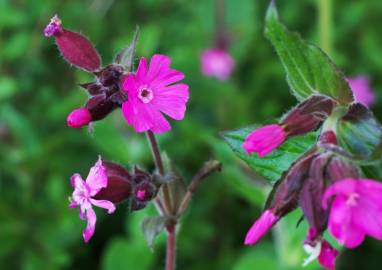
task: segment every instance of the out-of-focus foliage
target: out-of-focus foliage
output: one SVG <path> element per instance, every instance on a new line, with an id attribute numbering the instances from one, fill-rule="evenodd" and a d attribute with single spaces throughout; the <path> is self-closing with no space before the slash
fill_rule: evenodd
<path id="1" fill-rule="evenodd" d="M 260 269 L 299 269 L 305 255 L 301 243 L 306 231 L 305 221 L 296 230 L 296 222 L 301 215 L 297 212 L 285 219 L 256 247 L 246 247 L 242 244 L 245 233 L 262 208 L 269 186 L 236 158 L 217 134 L 221 131 L 251 124 L 270 121 L 284 112 L 295 103 L 294 97 L 290 95 L 282 66 L 270 44 L 263 36 L 264 18 L 268 0 L 226 0 L 227 23 L 232 35 L 231 51 L 238 64 L 231 80 L 223 82 L 201 76 L 199 58 L 201 50 L 212 45 L 214 22 L 212 0 L 131 0 L 127 1 L 99 0 L 70 1 L 26 0 L 0 0 L 0 269 L 134 269 L 139 270 L 162 269 L 164 260 L 164 235 L 156 239 L 154 252 L 148 249 L 139 225 L 145 215 L 155 215 L 155 209 L 150 207 L 142 212 L 131 214 L 121 205 L 115 215 L 106 215 L 100 210 L 95 237 L 87 245 L 83 244 L 81 233 L 85 224 L 78 219 L 78 212 L 67 208 L 70 193 L 69 176 L 76 171 L 85 176 L 98 154 L 126 165 L 141 164 L 152 170 L 152 163 L 144 135 L 134 134 L 124 121 L 119 111 L 94 126 L 92 133 L 67 128 L 65 122 L 67 113 L 86 102 L 86 94 L 76 85 L 90 80 L 88 75 L 67 65 L 58 54 L 53 41 L 43 37 L 42 30 L 53 14 L 58 13 L 66 27 L 84 33 L 93 41 L 106 63 L 110 62 L 116 53 L 130 41 L 136 25 L 140 25 L 141 33 L 137 55 L 148 57 L 157 52 L 171 56 L 175 68 L 183 71 L 190 86 L 191 97 L 185 121 L 173 123 L 174 130 L 160 137 L 160 143 L 172 159 L 178 161 L 183 175 L 189 178 L 206 159 L 213 157 L 223 162 L 225 171 L 210 178 L 201 185 L 179 230 L 178 239 L 178 269 L 233 269 L 237 270 Z M 382 35 L 380 25 L 382 14 L 382 2 L 378 0 L 351 1 L 337 0 L 334 9 L 334 61 L 349 75 L 364 73 L 370 76 L 379 100 L 382 86 Z M 279 1 L 279 11 L 289 28 L 301 32 L 306 40 L 318 44 L 317 13 L 317 0 L 299 1 Z M 371 240 L 355 251 L 346 251 L 339 261 L 339 269 L 378 269 L 382 244 Z M 374 112 L 378 119 L 382 109 L 378 102 Z M 306 269 L 317 269 L 317 264 L 313 264 Z"/>

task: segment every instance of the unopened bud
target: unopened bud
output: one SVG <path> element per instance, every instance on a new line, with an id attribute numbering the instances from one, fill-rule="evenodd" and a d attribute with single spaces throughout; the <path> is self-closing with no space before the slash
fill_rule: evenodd
<path id="1" fill-rule="evenodd" d="M 68 115 L 67 120 L 67 124 L 69 127 L 76 128 L 80 128 L 89 124 L 92 120 L 92 118 L 90 112 L 85 108 L 79 108 L 74 110 Z"/>

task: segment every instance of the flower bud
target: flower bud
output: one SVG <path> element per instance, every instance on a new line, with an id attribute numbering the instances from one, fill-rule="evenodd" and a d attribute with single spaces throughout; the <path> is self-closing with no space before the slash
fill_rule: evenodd
<path id="1" fill-rule="evenodd" d="M 95 82 L 92 82 L 88 83 L 80 84 L 80 85 L 83 89 L 87 90 L 89 94 L 93 96 L 97 95 L 104 94 L 106 93 L 108 89 L 107 88 L 102 86 L 100 83 Z"/>
<path id="2" fill-rule="evenodd" d="M 112 100 L 105 95 L 98 95 L 89 99 L 86 105 L 85 106 L 89 111 L 91 115 L 92 121 L 95 121 L 100 120 L 104 118 L 116 108 L 117 106 Z"/>
<path id="3" fill-rule="evenodd" d="M 127 170 L 121 166 L 115 163 L 108 161 L 103 161 L 103 165 L 106 169 L 108 180 L 108 184 L 106 188 L 101 189 L 99 193 L 96 194 L 94 198 L 100 200 L 106 200 L 110 201 L 114 203 L 118 203 L 122 202 L 127 199 L 131 198 L 133 186 L 132 180 L 131 176 Z"/>
<path id="4" fill-rule="evenodd" d="M 136 200 L 144 202 L 152 200 L 156 195 L 158 191 L 158 190 L 157 186 L 152 183 L 148 181 L 143 181 L 136 185 L 135 188 L 134 195 Z"/>
<path id="5" fill-rule="evenodd" d="M 61 21 L 56 14 L 44 30 L 44 34 L 48 37 L 52 36 L 56 39 L 56 43 L 62 55 L 66 61 L 75 66 L 83 69 L 90 72 L 93 72 L 97 70 L 101 67 L 101 61 L 100 57 L 98 53 L 89 40 L 82 35 L 78 33 L 67 30 L 61 27 Z"/>
<path id="6" fill-rule="evenodd" d="M 79 108 L 74 110 L 68 115 L 67 120 L 67 124 L 69 127 L 76 128 L 80 128 L 87 125 L 92 121 L 92 117 L 89 111 L 85 108 Z"/>
<path id="7" fill-rule="evenodd" d="M 339 180 L 350 178 L 356 179 L 360 178 L 360 173 L 359 168 L 347 159 L 343 158 L 339 156 L 334 156 L 330 161 L 327 167 L 326 172 L 328 178 L 329 184 L 331 184 Z"/>
<path id="8" fill-rule="evenodd" d="M 111 64 L 102 69 L 101 71 L 96 74 L 101 84 L 106 87 L 113 86 L 118 87 L 120 82 L 120 80 L 124 70 L 122 66 L 113 64 Z"/>
<path id="9" fill-rule="evenodd" d="M 335 105 L 335 101 L 328 97 L 322 96 L 314 95 L 298 105 L 298 106 L 292 109 L 282 120 L 281 124 L 286 126 L 286 130 L 288 135 L 292 136 L 297 135 L 301 135 L 311 131 L 316 130 L 319 126 L 328 116 L 332 111 Z"/>

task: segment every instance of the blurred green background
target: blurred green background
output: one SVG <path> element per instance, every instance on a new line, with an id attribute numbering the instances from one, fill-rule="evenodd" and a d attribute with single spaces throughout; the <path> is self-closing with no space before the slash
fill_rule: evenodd
<path id="1" fill-rule="evenodd" d="M 140 164 L 152 170 L 152 162 L 144 135 L 136 134 L 126 125 L 119 110 L 94 127 L 94 132 L 66 128 L 66 116 L 74 108 L 81 106 L 86 100 L 86 94 L 76 85 L 90 81 L 89 75 L 66 64 L 59 55 L 52 39 L 43 38 L 42 30 L 53 14 L 59 13 L 65 27 L 86 34 L 96 46 L 102 56 L 104 64 L 109 63 L 115 54 L 130 41 L 136 24 L 140 26 L 141 34 L 136 55 L 149 57 L 154 53 L 162 53 L 173 57 L 173 67 L 185 73 L 191 96 L 185 121 L 172 123 L 173 131 L 158 137 L 162 147 L 179 166 L 181 172 L 188 180 L 205 159 L 216 158 L 224 163 L 224 171 L 204 181 L 195 195 L 187 215 L 183 218 L 178 237 L 178 269 L 192 270 L 229 269 L 239 270 L 300 269 L 305 256 L 302 245 L 306 230 L 305 222 L 296 230 L 296 223 L 301 214 L 296 212 L 278 224 L 273 231 L 256 247 L 246 247 L 242 244 L 246 231 L 260 212 L 270 187 L 239 161 L 219 137 L 219 131 L 256 123 L 272 121 L 296 102 L 289 93 L 282 67 L 270 44 L 263 36 L 263 20 L 268 0 L 226 0 L 226 22 L 232 37 L 231 51 L 237 63 L 233 76 L 227 83 L 204 77 L 200 72 L 199 56 L 202 50 L 213 45 L 214 15 L 212 0 L 86 0 L 80 1 L 0 0 L 0 269 L 103 269 L 108 270 L 129 269 L 134 270 L 163 269 L 165 241 L 164 235 L 158 238 L 153 253 L 146 245 L 139 227 L 143 216 L 156 214 L 153 207 L 131 214 L 121 206 L 113 216 L 99 210 L 96 233 L 88 245 L 83 243 L 81 234 L 85 224 L 78 218 L 78 211 L 68 209 L 68 198 L 72 192 L 68 178 L 76 171 L 85 177 L 99 154 L 105 158 L 127 165 Z M 368 74 L 380 101 L 382 84 L 382 30 L 380 25 L 382 16 L 382 0 L 351 1 L 347 0 L 333 0 L 333 57 L 347 75 Z M 299 31 L 308 40 L 319 44 L 318 17 L 318 0 L 279 1 L 279 9 L 284 22 L 292 29 Z M 380 269 L 382 246 L 380 242 L 368 239 L 359 249 L 344 252 L 338 260 L 339 269 Z M 378 118 L 382 109 L 378 100 L 374 110 Z M 305 269 L 319 269 L 316 262 Z"/>

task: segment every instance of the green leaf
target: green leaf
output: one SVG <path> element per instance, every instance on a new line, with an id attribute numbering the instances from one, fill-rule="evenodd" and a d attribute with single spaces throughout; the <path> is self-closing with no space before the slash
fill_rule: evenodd
<path id="1" fill-rule="evenodd" d="M 301 136 L 291 137 L 278 148 L 268 155 L 260 159 L 257 154 L 248 155 L 241 146 L 249 133 L 260 125 L 256 126 L 252 126 L 246 127 L 236 130 L 224 132 L 223 137 L 238 157 L 245 161 L 252 169 L 271 182 L 275 182 L 281 177 L 282 173 L 289 169 L 293 162 L 299 158 L 304 153 L 311 148 L 311 147 L 316 141 L 318 133 L 314 132 Z"/>
<path id="2" fill-rule="evenodd" d="M 382 148 L 382 127 L 370 110 L 360 103 L 358 103 L 351 106 L 347 114 L 340 119 L 337 124 L 337 138 L 339 145 L 353 155 L 355 159 L 370 160 L 379 159 Z"/>
<path id="3" fill-rule="evenodd" d="M 142 231 L 143 231 L 145 239 L 147 243 L 150 248 L 153 248 L 154 241 L 157 235 L 164 230 L 166 222 L 166 217 L 161 216 L 149 217 L 151 216 L 147 216 L 142 220 L 141 227 Z"/>
<path id="4" fill-rule="evenodd" d="M 125 67 L 127 71 L 131 71 L 133 62 L 134 60 L 136 47 L 139 35 L 139 27 L 137 26 L 131 43 L 126 47 L 119 52 L 115 58 L 115 62 Z"/>
<path id="5" fill-rule="evenodd" d="M 267 11 L 265 32 L 266 36 L 271 42 L 276 50 L 284 67 L 287 74 L 287 80 L 291 88 L 293 93 L 300 102 L 313 94 L 321 94 L 329 96 L 333 98 L 343 105 L 353 101 L 353 95 L 343 74 L 323 51 L 318 47 L 303 40 L 298 33 L 290 32 L 279 20 L 274 2 L 273 0 Z"/>

